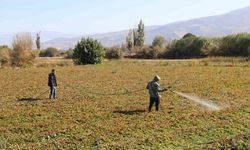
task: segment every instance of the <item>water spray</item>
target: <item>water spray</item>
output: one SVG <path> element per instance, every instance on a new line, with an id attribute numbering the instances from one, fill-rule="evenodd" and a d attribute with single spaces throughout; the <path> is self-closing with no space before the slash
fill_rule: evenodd
<path id="1" fill-rule="evenodd" d="M 179 96 L 183 97 L 187 99 L 197 103 L 213 111 L 218 111 L 222 109 L 221 107 L 205 99 L 199 97 L 195 95 L 191 95 L 186 93 L 178 92 L 171 89 L 168 90 L 173 93 L 178 95 Z"/>

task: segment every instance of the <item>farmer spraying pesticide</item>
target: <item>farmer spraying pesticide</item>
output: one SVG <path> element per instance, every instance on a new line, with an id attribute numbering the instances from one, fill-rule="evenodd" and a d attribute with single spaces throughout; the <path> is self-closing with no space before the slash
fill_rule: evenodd
<path id="1" fill-rule="evenodd" d="M 158 76 L 155 76 L 153 80 L 149 82 L 146 88 L 149 90 L 150 100 L 149 109 L 148 107 L 148 112 L 151 112 L 152 108 L 155 102 L 156 110 L 157 111 L 159 111 L 160 97 L 161 97 L 159 93 L 159 92 L 163 92 L 168 90 L 167 89 L 163 89 L 161 88 L 159 83 L 157 82 L 159 82 L 161 78 L 157 75 Z"/>
<path id="2" fill-rule="evenodd" d="M 50 88 L 50 97 L 48 98 L 53 99 L 51 98 L 55 99 L 56 97 L 56 92 L 57 82 L 56 78 L 55 71 L 53 68 L 52 71 L 49 75 L 48 78 L 48 85 Z"/>

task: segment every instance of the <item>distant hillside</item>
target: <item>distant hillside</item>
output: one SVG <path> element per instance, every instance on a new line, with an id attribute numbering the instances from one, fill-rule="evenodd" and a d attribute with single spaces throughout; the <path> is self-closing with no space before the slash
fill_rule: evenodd
<path id="1" fill-rule="evenodd" d="M 250 32 L 250 6 L 245 8 L 241 9 L 230 12 L 226 14 L 215 16 L 207 17 L 185 21 L 177 22 L 165 25 L 157 26 L 146 27 L 146 43 L 151 45 L 153 38 L 157 35 L 161 35 L 165 36 L 168 40 L 177 39 L 181 37 L 185 34 L 189 32 L 199 36 L 217 37 L 225 35 L 238 33 L 241 32 Z M 125 40 L 127 33 L 128 35 L 128 30 L 123 31 L 108 33 L 89 35 L 91 37 L 98 39 L 103 45 L 108 46 L 118 45 L 125 44 Z M 53 39 L 47 41 L 43 43 L 43 47 L 56 47 L 60 49 L 64 49 L 73 48 L 76 43 L 80 40 L 80 36 L 72 38 L 72 36 L 59 36 Z M 1 35 L 0 37 L 0 45 L 1 43 Z"/>
<path id="2" fill-rule="evenodd" d="M 178 22 L 160 26 L 146 27 L 146 43 L 151 45 L 153 38 L 157 35 L 162 35 L 166 37 L 166 38 L 170 40 L 182 37 L 184 35 L 189 32 L 200 36 L 216 37 L 243 32 L 250 32 L 250 6 L 242 9 L 236 10 L 226 14 L 215 16 L 207 17 L 185 21 Z M 125 39 L 127 34 L 128 34 L 128 30 L 124 31 L 92 35 L 89 36 L 100 40 L 103 45 L 107 46 L 120 45 L 125 43 Z M 81 37 L 74 38 L 60 38 L 45 42 L 44 44 L 47 46 L 52 46 L 57 47 L 62 49 L 66 49 L 72 47 L 79 41 Z"/>
<path id="3" fill-rule="evenodd" d="M 215 37 L 242 32 L 250 32 L 250 7 L 249 7 L 238 10 L 234 11 L 233 11 L 229 13 L 222 15 L 208 17 L 190 20 L 188 21 L 179 22 L 166 25 L 150 31 L 148 34 L 148 38 L 150 38 L 154 36 L 155 35 L 159 34 L 163 35 L 172 39 L 181 37 L 185 34 L 189 32 L 194 34 L 197 35 L 204 36 Z"/>
<path id="4" fill-rule="evenodd" d="M 129 30 L 124 30 L 126 31 L 113 32 L 100 34 L 88 35 L 88 37 L 91 37 L 99 40 L 103 45 L 108 46 L 121 45 L 126 43 L 125 39 L 127 35 Z M 56 47 L 60 49 L 66 49 L 73 48 L 78 41 L 85 36 L 80 37 L 79 35 L 79 37 L 71 38 L 58 38 L 48 41 L 44 43 L 43 42 L 43 46 L 48 47 Z M 150 32 L 150 30 L 156 29 L 160 26 L 152 26 L 150 27 L 146 27 L 145 32 L 146 30 L 146 33 Z M 149 42 L 148 40 L 147 42 Z"/>
<path id="5" fill-rule="evenodd" d="M 66 37 L 66 38 L 75 37 L 79 35 L 70 34 L 66 34 L 58 32 L 48 31 L 42 31 L 41 34 L 41 41 L 44 42 L 59 38 Z M 10 46 L 13 39 L 14 34 L 8 34 L 6 35 L 0 35 L 0 45 L 8 45 Z M 37 33 L 32 33 L 33 38 L 35 38 Z"/>

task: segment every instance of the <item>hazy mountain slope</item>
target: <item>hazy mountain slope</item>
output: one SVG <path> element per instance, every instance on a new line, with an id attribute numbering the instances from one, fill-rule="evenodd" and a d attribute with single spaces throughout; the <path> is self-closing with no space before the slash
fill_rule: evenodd
<path id="1" fill-rule="evenodd" d="M 157 35 L 161 35 L 165 36 L 168 40 L 179 38 L 185 34 L 190 32 L 196 35 L 203 36 L 215 37 L 242 32 L 250 32 L 250 6 L 245 8 L 241 9 L 230 12 L 226 14 L 201 18 L 185 21 L 177 22 L 165 25 L 157 26 L 146 27 L 145 32 L 146 30 L 146 43 L 151 45 L 153 38 Z M 73 48 L 76 43 L 81 39 L 81 36 L 77 36 L 73 38 L 73 36 L 65 35 L 55 35 L 50 36 L 42 35 L 42 40 L 47 42 L 42 43 L 43 47 L 56 47 L 60 49 L 64 49 Z M 128 33 L 128 30 L 123 31 L 98 34 L 88 36 L 98 39 L 102 44 L 106 46 L 120 45 L 126 43 L 125 38 Z M 1 44 L 9 38 L 11 37 L 1 39 L 1 34 L 0 36 L 0 44 Z M 49 40 L 43 40 L 50 38 Z"/>
<path id="2" fill-rule="evenodd" d="M 171 38 L 178 38 L 182 36 L 188 32 L 190 32 L 197 35 L 206 36 L 220 36 L 242 32 L 250 32 L 250 7 L 249 7 L 242 9 L 231 12 L 227 14 L 216 16 L 207 17 L 188 21 L 175 23 L 163 26 L 151 31 L 149 35 L 161 34 Z"/>
<path id="3" fill-rule="evenodd" d="M 225 14 L 216 16 L 207 17 L 185 21 L 173 23 L 161 26 L 146 27 L 146 43 L 150 45 L 153 39 L 156 35 L 162 35 L 169 39 L 174 39 L 182 37 L 185 34 L 190 32 L 196 35 L 203 36 L 216 37 L 231 34 L 242 32 L 250 32 L 250 6 L 245 8 L 241 9 Z M 99 34 L 89 36 L 97 39 L 102 42 L 102 44 L 106 46 L 119 45 L 125 43 L 125 39 L 128 31 L 121 31 L 118 32 Z M 71 38 L 57 39 L 50 41 L 48 41 L 44 44 L 47 46 L 53 46 L 65 49 L 72 47 L 76 44 L 76 42 L 80 40 L 80 36 L 76 38 Z"/>
<path id="4" fill-rule="evenodd" d="M 91 37 L 99 40 L 103 45 L 108 46 L 113 46 L 125 44 L 125 39 L 129 31 L 130 30 L 125 30 L 123 31 L 113 32 L 107 33 L 90 35 L 86 36 L 85 37 Z M 84 37 L 85 36 L 78 36 L 80 37 L 72 38 L 58 38 L 48 41 L 44 43 L 43 42 L 43 46 L 48 47 L 56 47 L 60 49 L 66 49 L 73 48 L 80 39 Z M 152 27 L 148 27 L 144 30 L 147 32 L 150 32 L 150 30 L 155 29 L 156 29 L 160 26 L 150 26 Z"/>
<path id="5" fill-rule="evenodd" d="M 41 31 L 41 41 L 44 42 L 59 38 L 65 37 L 66 38 L 75 37 L 79 35 L 70 34 L 66 34 L 58 32 L 48 31 Z M 8 45 L 10 46 L 13 39 L 13 36 L 16 34 L 9 34 L 5 35 L 0 35 L 0 45 Z M 38 33 L 32 33 L 32 36 L 35 41 L 36 35 Z"/>

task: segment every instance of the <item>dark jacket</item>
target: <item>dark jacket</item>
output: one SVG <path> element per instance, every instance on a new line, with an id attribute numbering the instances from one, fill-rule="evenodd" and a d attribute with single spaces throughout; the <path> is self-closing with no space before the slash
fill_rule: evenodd
<path id="1" fill-rule="evenodd" d="M 50 73 L 48 77 L 48 86 L 53 87 L 53 86 L 57 86 L 57 82 L 56 77 L 54 73 Z"/>

